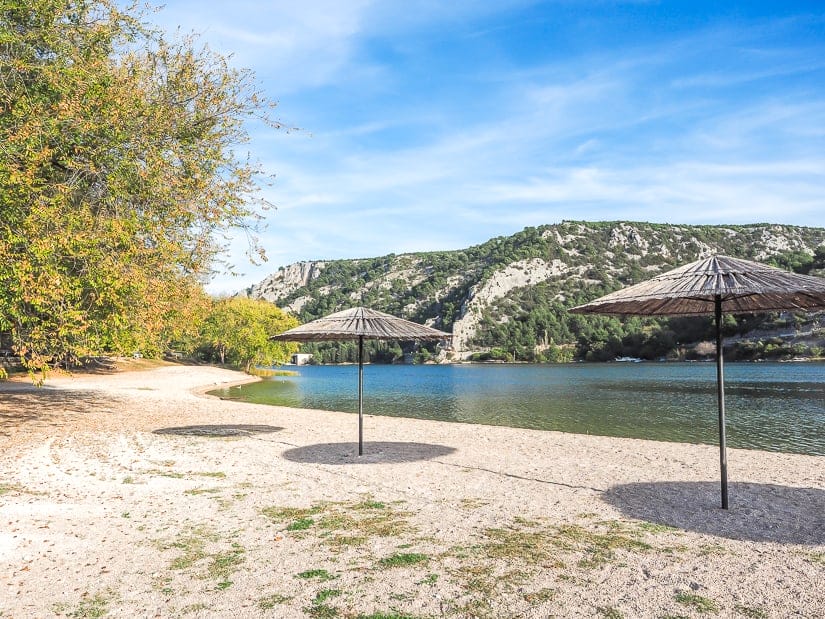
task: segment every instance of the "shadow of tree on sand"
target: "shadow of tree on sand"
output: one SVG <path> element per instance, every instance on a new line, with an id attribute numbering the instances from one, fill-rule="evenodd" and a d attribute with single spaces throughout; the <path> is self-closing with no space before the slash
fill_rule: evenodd
<path id="1" fill-rule="evenodd" d="M 8 436 L 17 431 L 27 429 L 63 429 L 71 420 L 86 416 L 92 411 L 96 414 L 112 414 L 114 399 L 110 397 L 105 399 L 92 391 L 56 389 L 11 383 L 0 385 L 0 436 Z"/>
<path id="2" fill-rule="evenodd" d="M 153 434 L 166 435 L 195 436 L 210 437 L 222 437 L 249 436 L 257 434 L 264 434 L 277 432 L 283 430 L 283 428 L 274 426 L 251 424 L 218 424 L 216 425 L 195 425 L 163 428 L 154 430 Z"/>
<path id="3" fill-rule="evenodd" d="M 457 451 L 453 448 L 441 445 L 411 442 L 364 442 L 364 455 L 358 456 L 358 445 L 355 441 L 346 443 L 329 443 L 309 445 L 288 450 L 282 455 L 285 459 L 296 462 L 337 465 L 355 464 L 396 463 L 412 462 L 431 459 L 447 455 Z"/>
<path id="4" fill-rule="evenodd" d="M 751 483 L 730 483 L 729 488 L 730 510 L 720 508 L 720 490 L 718 482 L 653 482 L 624 484 L 612 487 L 602 495 L 603 499 L 629 517 L 701 533 L 739 540 L 809 545 L 825 544 L 825 489 Z"/>

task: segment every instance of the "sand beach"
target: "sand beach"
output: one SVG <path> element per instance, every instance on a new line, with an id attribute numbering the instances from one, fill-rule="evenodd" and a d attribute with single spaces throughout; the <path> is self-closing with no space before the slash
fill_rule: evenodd
<path id="1" fill-rule="evenodd" d="M 373 416 L 365 417 L 365 456 L 356 456 L 357 422 L 352 414 L 239 403 L 207 396 L 208 389 L 249 379 L 240 373 L 212 367 L 172 365 L 149 370 L 50 378 L 42 389 L 20 378 L 0 384 L 0 617 L 439 617 L 824 617 L 825 609 L 825 461 L 823 457 L 729 449 L 730 511 L 719 509 L 717 447 Z"/>

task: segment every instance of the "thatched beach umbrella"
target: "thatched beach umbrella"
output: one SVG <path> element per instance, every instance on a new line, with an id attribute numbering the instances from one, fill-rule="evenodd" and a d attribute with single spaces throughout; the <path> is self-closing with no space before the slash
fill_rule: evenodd
<path id="1" fill-rule="evenodd" d="M 271 337 L 276 340 L 301 342 L 318 341 L 358 340 L 358 403 L 359 425 L 359 455 L 363 455 L 363 343 L 365 339 L 382 340 L 403 340 L 422 341 L 447 340 L 451 338 L 451 334 L 377 311 L 362 307 L 357 307 L 328 315 L 282 333 Z"/>
<path id="2" fill-rule="evenodd" d="M 825 309 L 825 279 L 796 274 L 755 262 L 723 256 L 714 256 L 685 265 L 654 277 L 649 280 L 609 294 L 589 303 L 570 309 L 573 313 L 588 314 L 640 315 L 714 315 L 716 327 L 717 393 L 718 405 L 722 508 L 728 509 L 724 382 L 721 323 L 723 313 L 749 313 L 773 311 Z"/>

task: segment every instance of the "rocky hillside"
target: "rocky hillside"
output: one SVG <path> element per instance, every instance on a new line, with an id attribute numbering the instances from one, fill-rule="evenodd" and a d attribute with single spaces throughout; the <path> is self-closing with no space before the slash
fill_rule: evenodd
<path id="1" fill-rule="evenodd" d="M 573 317 L 564 309 L 695 259 L 718 253 L 770 263 L 803 272 L 822 268 L 825 255 L 825 229 L 763 224 L 736 226 L 695 226 L 621 222 L 566 222 L 527 229 L 508 237 L 499 237 L 465 250 L 394 255 L 363 259 L 303 262 L 285 266 L 245 292 L 249 297 L 266 299 L 298 315 L 303 322 L 353 305 L 365 305 L 453 332 L 456 355 L 467 356 L 468 352 L 501 348 L 532 360 L 549 349 L 575 344 L 585 337 L 612 344 L 610 355 L 633 333 L 652 335 L 649 324 L 631 320 Z"/>

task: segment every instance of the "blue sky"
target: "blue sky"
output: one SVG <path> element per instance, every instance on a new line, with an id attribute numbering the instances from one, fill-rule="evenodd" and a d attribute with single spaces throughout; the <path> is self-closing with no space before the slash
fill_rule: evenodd
<path id="1" fill-rule="evenodd" d="M 233 241 L 229 259 L 243 276 L 218 276 L 208 287 L 213 292 L 231 292 L 255 282 L 282 266 L 298 260 L 345 258 L 464 247 L 524 228 L 568 219 L 645 221 L 699 224 L 768 222 L 825 226 L 825 3 L 818 1 L 673 1 L 381 0 L 242 0 L 236 1 L 172 0 L 151 19 L 167 31 L 195 32 L 216 51 L 233 55 L 233 65 L 253 69 L 262 88 L 279 103 L 275 116 L 301 131 L 277 132 L 253 125 L 249 150 L 276 179 L 263 195 L 276 206 L 261 237 L 270 261 L 254 268 L 244 257 L 245 236 Z"/>

